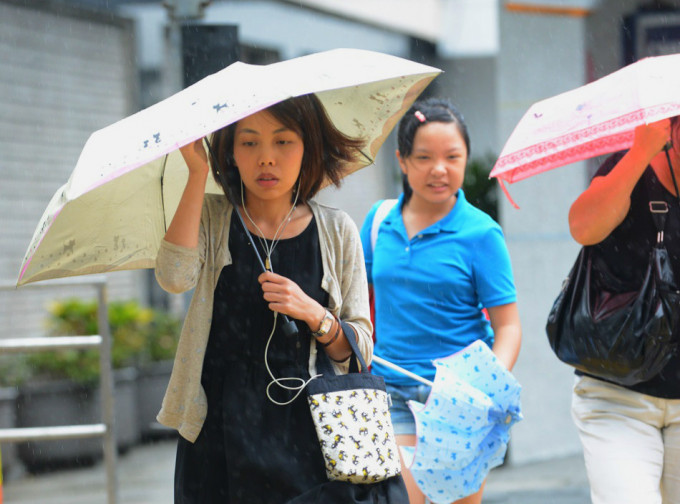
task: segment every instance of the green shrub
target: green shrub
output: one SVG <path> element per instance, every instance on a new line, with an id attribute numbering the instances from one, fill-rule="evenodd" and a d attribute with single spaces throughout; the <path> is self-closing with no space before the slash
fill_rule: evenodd
<path id="1" fill-rule="evenodd" d="M 492 154 L 486 154 L 485 156 L 472 158 L 468 161 L 466 168 L 463 188 L 467 200 L 475 206 L 490 215 L 494 220 L 498 221 L 498 202 L 497 181 L 493 179 L 489 179 L 489 174 L 496 160 Z"/>
<path id="2" fill-rule="evenodd" d="M 146 346 L 145 357 L 147 361 L 153 362 L 169 360 L 174 358 L 181 329 L 181 321 L 178 317 L 163 311 L 155 310 L 150 324 L 146 342 Z"/>
<path id="3" fill-rule="evenodd" d="M 136 301 L 111 302 L 108 307 L 108 311 L 112 340 L 111 354 L 113 368 L 117 369 L 163 358 L 170 358 L 174 353 L 179 332 L 179 321 L 166 313 L 143 307 Z M 99 351 L 95 349 L 78 349 L 76 350 L 57 350 L 32 354 L 27 358 L 35 377 L 66 378 L 82 383 L 94 383 L 99 377 Z M 64 301 L 54 302 L 49 308 L 47 323 L 48 334 L 54 336 L 91 335 L 99 333 L 97 317 L 97 302 L 72 298 Z"/>
<path id="4" fill-rule="evenodd" d="M 30 375 L 30 368 L 27 361 L 27 356 L 24 354 L 6 354 L 0 356 L 0 387 L 15 387 L 26 381 Z"/>

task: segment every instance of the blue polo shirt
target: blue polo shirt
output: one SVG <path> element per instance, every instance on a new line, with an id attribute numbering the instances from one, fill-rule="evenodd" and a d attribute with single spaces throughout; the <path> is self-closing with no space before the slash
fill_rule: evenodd
<path id="1" fill-rule="evenodd" d="M 374 286 L 376 338 L 375 354 L 427 379 L 434 379 L 435 370 L 431 360 L 455 353 L 479 338 L 489 345 L 493 345 L 493 332 L 481 309 L 516 302 L 516 293 L 510 260 L 501 228 L 492 218 L 466 201 L 463 191 L 459 189 L 456 203 L 448 215 L 409 240 L 401 215 L 402 195 L 380 225 L 375 250 L 371 250 L 370 230 L 379 201 L 369 211 L 361 230 L 368 280 Z M 417 385 L 412 379 L 375 362 L 372 367 L 375 373 L 384 376 L 387 382 L 396 385 Z"/>

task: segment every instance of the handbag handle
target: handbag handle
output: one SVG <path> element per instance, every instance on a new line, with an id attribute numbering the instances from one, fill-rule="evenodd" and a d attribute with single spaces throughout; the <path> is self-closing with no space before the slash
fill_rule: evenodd
<path id="1" fill-rule="evenodd" d="M 343 332 L 352 350 L 352 355 L 350 356 L 349 373 L 359 373 L 366 372 L 368 368 L 362 355 L 358 348 L 355 330 L 348 324 L 343 324 L 338 320 L 341 324 Z M 317 371 L 324 374 L 335 376 L 336 374 L 328 356 L 318 340 L 316 341 L 317 357 Z M 357 359 L 361 367 L 360 370 L 357 363 Z"/>

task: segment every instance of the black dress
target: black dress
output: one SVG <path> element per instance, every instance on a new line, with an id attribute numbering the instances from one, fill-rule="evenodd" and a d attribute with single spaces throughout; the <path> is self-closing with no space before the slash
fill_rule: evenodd
<path id="1" fill-rule="evenodd" d="M 344 504 L 354 502 L 408 502 L 401 478 L 393 478 L 384 484 L 360 485 L 328 481 L 305 390 L 290 404 L 280 407 L 267 398 L 267 386 L 272 380 L 265 364 L 265 349 L 274 321 L 273 313 L 267 306 L 257 279 L 262 269 L 238 219 L 233 217 L 229 235 L 229 247 L 233 263 L 223 268 L 216 287 L 211 328 L 202 374 L 202 383 L 208 399 L 208 415 L 198 438 L 194 444 L 179 438 L 175 479 L 175 503 L 180 504 L 259 504 L 333 502 Z M 317 226 L 313 219 L 309 226 L 298 236 L 278 242 L 272 255 L 272 270 L 296 282 L 311 297 L 324 306 L 328 306 L 328 294 L 320 288 L 323 273 Z M 297 321 L 298 334 L 289 338 L 280 329 L 282 317 L 278 317 L 276 330 L 269 344 L 266 363 L 275 378 L 297 377 L 307 380 L 311 336 L 306 323 Z M 290 399 L 296 394 L 272 384 L 269 394 L 280 403 Z M 262 259 L 265 255 L 258 238 L 254 237 Z M 300 380 L 283 382 L 288 386 L 298 386 Z"/>

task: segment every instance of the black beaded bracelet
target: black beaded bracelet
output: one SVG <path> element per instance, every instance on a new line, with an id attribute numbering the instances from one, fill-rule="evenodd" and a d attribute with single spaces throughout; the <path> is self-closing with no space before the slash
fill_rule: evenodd
<path id="1" fill-rule="evenodd" d="M 341 327 L 340 322 L 338 318 L 334 316 L 335 321 L 336 321 L 338 326 L 336 331 L 332 338 L 327 342 L 320 344 L 324 347 L 327 347 L 336 341 L 339 335 Z"/>

